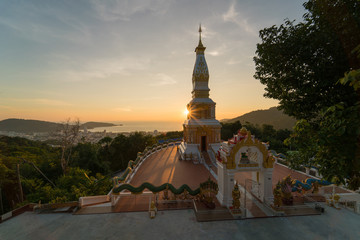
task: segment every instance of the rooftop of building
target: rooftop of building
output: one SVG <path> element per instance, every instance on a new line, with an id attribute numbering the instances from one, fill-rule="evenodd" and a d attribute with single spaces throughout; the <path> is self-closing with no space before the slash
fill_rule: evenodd
<path id="1" fill-rule="evenodd" d="M 27 212 L 17 217 L 0 224 L 0 239 L 5 240 L 10 239 L 25 240 L 53 239 L 137 239 L 251 239 L 360 239 L 359 215 L 343 209 L 339 210 L 329 207 L 325 207 L 325 213 L 320 215 L 295 217 L 258 218 L 259 219 L 213 222 L 197 222 L 192 209 L 171 211 L 160 211 L 155 219 L 150 219 L 147 212 L 136 212 L 86 215 L 74 215 L 67 213 L 37 214 L 32 212 Z"/>

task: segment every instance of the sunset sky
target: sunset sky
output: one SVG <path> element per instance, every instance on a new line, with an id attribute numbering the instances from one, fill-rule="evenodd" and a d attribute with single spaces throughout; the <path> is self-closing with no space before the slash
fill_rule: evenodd
<path id="1" fill-rule="evenodd" d="M 191 80 L 195 57 L 194 50 L 198 42 L 198 26 L 201 21 L 203 33 L 203 43 L 206 48 L 205 54 L 210 74 L 209 84 L 211 98 L 217 103 L 216 108 L 217 119 L 232 118 L 253 110 L 264 109 L 277 105 L 277 101 L 263 98 L 264 86 L 253 78 L 256 44 L 260 41 L 258 34 L 260 29 L 283 23 L 285 18 L 300 21 L 305 11 L 302 6 L 303 1 L 294 0 L 190 1 L 141 0 L 137 1 L 59 1 L 16 1 L 0 1 L 0 120 L 8 118 L 20 118 L 53 121 L 62 121 L 69 117 L 77 117 L 82 121 L 176 121 L 181 122 L 185 119 L 184 110 L 191 97 Z"/>

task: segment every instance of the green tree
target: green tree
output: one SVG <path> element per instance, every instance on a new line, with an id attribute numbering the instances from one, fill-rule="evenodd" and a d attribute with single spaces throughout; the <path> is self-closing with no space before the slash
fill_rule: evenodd
<path id="1" fill-rule="evenodd" d="M 20 164 L 20 177 L 25 198 L 25 202 L 36 202 L 40 201 L 44 203 L 54 202 L 77 201 L 79 196 L 87 196 L 92 195 L 107 194 L 111 187 L 111 180 L 98 172 L 106 169 L 106 164 L 97 160 L 97 150 L 100 146 L 96 144 L 86 143 L 81 143 L 74 147 L 74 155 L 71 164 L 83 166 L 81 168 L 68 166 L 66 175 L 63 174 L 60 163 L 61 149 L 52 147 L 46 144 L 39 142 L 17 137 L 13 138 L 12 137 L 0 136 L 0 186 L 3 199 L 3 203 L 4 211 L 8 211 L 16 207 L 20 203 L 19 192 L 19 183 L 17 178 L 16 169 L 17 164 Z M 53 182 L 55 183 L 56 187 L 50 184 L 47 179 L 34 168 L 34 165 Z"/>
<path id="2" fill-rule="evenodd" d="M 280 100 L 279 108 L 284 110 L 286 114 L 293 116 L 299 120 L 290 139 L 286 140 L 288 144 L 297 148 L 298 153 L 290 156 L 293 165 L 314 165 L 319 167 L 320 171 L 326 179 L 344 183 L 346 181 L 354 188 L 360 186 L 360 181 L 356 180 L 360 177 L 359 156 L 356 152 L 359 148 L 359 113 L 358 102 L 360 94 L 347 84 L 336 84 L 343 75 L 351 69 L 360 69 L 360 62 L 353 51 L 360 42 L 360 2 L 355 0 L 332 1 L 328 0 L 310 0 L 303 5 L 308 12 L 304 16 L 303 22 L 295 24 L 294 22 L 287 20 L 280 27 L 274 26 L 260 31 L 261 43 L 257 45 L 257 55 L 254 59 L 256 66 L 255 78 L 259 79 L 262 84 L 266 85 L 265 96 Z M 350 71 L 349 75 L 354 76 L 354 72 Z M 346 77 L 343 83 L 347 82 Z"/>
<path id="3" fill-rule="evenodd" d="M 56 184 L 56 188 L 51 186 L 40 179 L 24 179 L 24 187 L 28 190 L 27 197 L 27 202 L 36 202 L 40 201 L 43 203 L 52 203 L 72 201 L 77 201 L 80 197 L 84 196 L 101 195 L 107 194 L 110 190 L 112 186 L 111 180 L 98 173 L 95 177 L 93 176 L 89 176 L 90 171 L 76 167 L 77 168 L 69 167 L 66 175 L 63 175 L 57 179 Z"/>
<path id="4" fill-rule="evenodd" d="M 237 133 L 237 131 L 241 129 L 242 127 L 242 123 L 241 125 L 240 121 L 235 121 L 237 122 L 229 123 L 225 123 L 221 122 L 221 139 L 226 140 L 227 140 L 233 137 L 233 135 Z"/>
<path id="5" fill-rule="evenodd" d="M 99 161 L 99 162 L 106 163 L 108 170 L 110 171 L 112 163 L 112 159 L 110 151 L 110 148 L 111 142 L 114 140 L 110 137 L 103 137 L 98 143 L 99 147 L 97 153 L 97 157 Z"/>
<path id="6" fill-rule="evenodd" d="M 263 139 L 261 140 L 266 141 L 270 141 L 270 140 L 275 138 L 276 136 L 276 132 L 277 132 L 272 125 L 264 124 L 262 126 L 262 133 Z"/>
<path id="7" fill-rule="evenodd" d="M 108 148 L 110 156 L 111 162 L 111 170 L 114 171 L 125 169 L 127 165 L 130 160 L 135 160 L 138 152 L 142 152 L 148 146 L 153 146 L 156 142 L 155 138 L 150 135 L 138 132 L 134 132 L 136 133 L 131 133 L 128 137 L 122 134 L 121 134 L 114 138 Z"/>
<path id="8" fill-rule="evenodd" d="M 100 148 L 99 144 L 93 144 L 89 142 L 84 142 L 86 143 L 79 143 L 74 147 L 72 161 L 70 165 L 74 167 L 78 167 L 89 170 L 94 174 L 98 173 L 107 174 L 109 173 L 110 163 L 107 159 L 104 159 L 98 158 L 98 152 Z"/>

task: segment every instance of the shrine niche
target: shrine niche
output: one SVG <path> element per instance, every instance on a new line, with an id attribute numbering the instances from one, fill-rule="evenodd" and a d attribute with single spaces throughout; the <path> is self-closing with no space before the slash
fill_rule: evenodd
<path id="1" fill-rule="evenodd" d="M 203 204 L 208 208 L 210 209 L 214 209 L 215 208 L 215 204 L 214 199 L 218 192 L 218 184 L 210 179 L 210 176 L 209 179 L 205 182 L 200 184 L 200 199 Z"/>
<path id="2" fill-rule="evenodd" d="M 254 137 L 251 132 L 246 130 L 246 128 L 242 128 L 234 137 L 225 142 L 222 143 L 217 155 L 218 176 L 219 192 L 217 196 L 218 199 L 221 204 L 228 207 L 232 205 L 232 190 L 234 187 L 234 174 L 238 172 L 252 172 L 252 181 L 256 182 L 260 188 L 259 191 L 259 199 L 265 203 L 272 204 L 273 199 L 272 182 L 272 178 L 273 166 L 275 161 L 273 157 L 269 152 L 266 145 Z"/>

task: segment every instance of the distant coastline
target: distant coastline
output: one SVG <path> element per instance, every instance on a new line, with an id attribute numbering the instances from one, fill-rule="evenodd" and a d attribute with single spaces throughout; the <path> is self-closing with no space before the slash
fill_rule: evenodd
<path id="1" fill-rule="evenodd" d="M 80 125 L 80 128 L 83 129 L 86 127 L 88 129 L 92 129 L 102 127 L 109 127 L 122 126 L 122 124 L 117 124 L 101 122 L 87 122 L 85 123 Z"/>
<path id="2" fill-rule="evenodd" d="M 101 132 L 111 132 L 115 133 L 140 131 L 141 132 L 154 132 L 155 130 L 159 132 L 178 131 L 182 130 L 182 122 L 154 122 L 147 122 L 129 121 L 127 122 L 87 122 L 80 125 L 80 131 Z M 7 119 L 0 121 L 0 132 L 30 133 L 47 133 L 58 131 L 62 129 L 62 124 L 60 123 L 51 122 L 35 120 L 17 119 Z"/>
<path id="3" fill-rule="evenodd" d="M 120 126 L 116 123 L 117 126 L 102 127 L 98 127 L 90 130 L 92 131 L 90 132 L 103 132 L 103 131 L 116 133 L 127 132 L 133 132 L 137 131 L 142 132 L 154 132 L 155 130 L 159 132 L 180 131 L 182 131 L 182 123 L 180 122 L 138 122 L 134 121 L 136 122 L 122 122 L 122 126 Z"/>
<path id="4" fill-rule="evenodd" d="M 45 121 L 35 120 L 22 119 L 18 119 L 12 118 L 14 119 L 7 119 L 0 121 L 0 131 L 6 132 L 29 133 L 52 132 L 58 131 L 62 129 L 63 123 L 58 123 Z M 80 125 L 80 129 L 93 129 L 99 127 L 114 127 L 118 125 L 112 123 L 96 122 L 87 122 Z"/>

